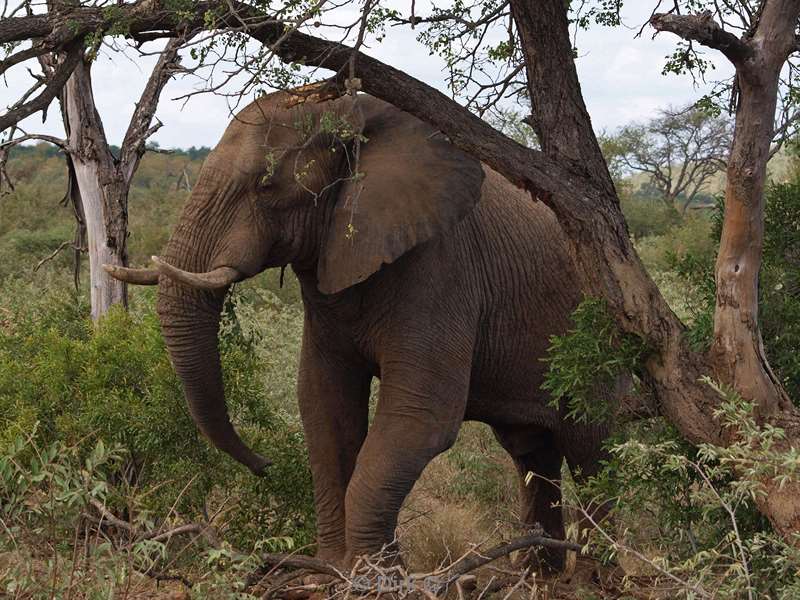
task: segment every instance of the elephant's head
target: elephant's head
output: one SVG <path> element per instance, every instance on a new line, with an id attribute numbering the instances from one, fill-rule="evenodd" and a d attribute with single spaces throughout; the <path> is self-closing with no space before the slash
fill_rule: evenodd
<path id="1" fill-rule="evenodd" d="M 226 409 L 217 340 L 220 315 L 226 290 L 233 283 L 258 274 L 266 268 L 290 264 L 317 274 L 318 291 L 332 295 L 359 283 L 413 247 L 452 227 L 470 211 L 479 198 L 483 175 L 480 164 L 458 150 L 441 135 L 417 119 L 367 95 L 324 102 L 307 102 L 291 107 L 293 95 L 283 92 L 261 98 L 237 115 L 206 162 L 166 248 L 153 270 L 107 268 L 113 276 L 136 284 L 159 283 L 158 314 L 171 359 L 184 387 L 190 412 L 199 429 L 219 448 L 260 475 L 269 462 L 248 448 L 234 430 Z"/>

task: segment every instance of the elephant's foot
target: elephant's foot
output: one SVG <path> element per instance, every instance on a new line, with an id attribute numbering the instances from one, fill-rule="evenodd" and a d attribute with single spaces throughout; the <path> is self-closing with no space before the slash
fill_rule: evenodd
<path id="1" fill-rule="evenodd" d="M 561 549 L 547 548 L 539 547 L 541 548 L 531 548 L 520 554 L 514 562 L 515 568 L 522 569 L 528 568 L 530 572 L 535 573 L 539 576 L 549 577 L 559 574 L 563 572 L 566 564 L 566 551 Z"/>
<path id="2" fill-rule="evenodd" d="M 324 561 L 338 568 L 342 568 L 346 567 L 348 563 L 346 561 L 347 552 L 345 544 L 343 543 L 336 545 L 319 545 L 315 555 L 317 559 Z"/>
<path id="3" fill-rule="evenodd" d="M 351 569 L 358 564 L 362 566 L 369 564 L 379 565 L 383 568 L 400 567 L 404 567 L 404 562 L 400 553 L 399 545 L 396 538 L 391 541 L 381 544 L 375 544 L 359 549 L 349 549 L 345 556 L 344 564 L 347 568 Z"/>
<path id="4" fill-rule="evenodd" d="M 347 573 L 346 550 L 344 544 L 335 546 L 324 546 L 320 545 L 315 555 L 316 558 L 334 567 L 343 573 Z M 323 588 L 334 584 L 338 581 L 336 577 L 328 574 L 314 573 L 305 576 L 302 580 L 304 586 Z"/>

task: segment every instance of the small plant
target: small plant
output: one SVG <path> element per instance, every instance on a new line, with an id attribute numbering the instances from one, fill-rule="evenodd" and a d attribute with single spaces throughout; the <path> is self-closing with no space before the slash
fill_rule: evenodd
<path id="1" fill-rule="evenodd" d="M 254 543 L 250 552 L 242 552 L 221 538 L 217 522 L 221 520 L 219 510 L 205 522 L 185 523 L 171 511 L 161 515 L 139 510 L 147 493 L 120 482 L 117 473 L 128 457 L 127 451 L 119 445 L 110 446 L 92 435 L 71 446 L 58 441 L 43 446 L 36 442 L 36 427 L 32 433 L 19 433 L 0 456 L 0 523 L 4 532 L 0 537 L 0 557 L 4 557 L 0 571 L 0 595 L 7 594 L 16 598 L 101 598 L 150 596 L 156 580 L 174 580 L 191 587 L 201 597 L 248 599 L 257 597 L 248 592 L 248 576 L 261 566 L 262 552 L 282 552 L 295 550 L 294 538 L 288 536 L 260 539 Z"/>
<path id="2" fill-rule="evenodd" d="M 706 380 L 722 399 L 715 415 L 723 427 L 736 429 L 733 443 L 726 447 L 704 444 L 695 448 L 680 439 L 674 430 L 658 419 L 633 425 L 609 444 L 610 457 L 601 473 L 579 488 L 579 510 L 592 525 L 588 529 L 593 552 L 618 560 L 628 572 L 641 576 L 624 581 L 631 590 L 644 586 L 656 589 L 663 585 L 675 589 L 674 598 L 791 598 L 800 587 L 800 551 L 774 532 L 757 510 L 754 502 L 764 491 L 764 481 L 797 481 L 800 477 L 800 456 L 795 449 L 777 450 L 784 433 L 778 428 L 758 426 L 753 416 L 753 406 L 735 393 Z M 612 503 L 611 519 L 595 523 L 587 507 L 605 501 Z"/>
<path id="3" fill-rule="evenodd" d="M 296 341 L 303 320 L 272 295 L 273 308 L 262 305 L 258 319 L 266 312 L 275 315 L 273 325 L 284 329 L 270 332 L 270 324 L 242 323 L 257 316 L 237 294 L 226 306 L 221 326 L 220 345 L 229 410 L 238 428 L 253 446 L 266 449 L 274 463 L 268 478 L 256 478 L 209 445 L 199 434 L 186 409 L 181 386 L 171 367 L 149 297 L 131 313 L 115 309 L 95 327 L 87 318 L 85 304 L 75 304 L 69 294 L 51 293 L 36 300 L 5 298 L 4 316 L 8 324 L 0 329 L 0 450 L 9 448 L 18 432 L 26 432 L 42 447 L 56 442 L 75 446 L 91 435 L 125 451 L 125 459 L 112 474 L 116 481 L 141 490 L 137 513 L 165 514 L 173 510 L 190 520 L 201 518 L 204 512 L 232 503 L 238 507 L 235 511 L 226 510 L 229 540 L 244 550 L 263 537 L 291 536 L 301 546 L 313 539 L 314 523 L 310 475 L 300 422 L 284 408 L 294 396 L 294 373 L 273 361 L 265 365 L 288 370 L 263 372 L 268 351 L 259 345 L 287 333 Z M 280 319 L 284 311 L 291 312 L 291 318 Z"/>
<path id="4" fill-rule="evenodd" d="M 587 298 L 577 307 L 572 316 L 575 326 L 564 335 L 551 337 L 546 362 L 550 365 L 542 388 L 551 393 L 551 405 L 557 408 L 566 401 L 568 417 L 580 422 L 602 421 L 611 415 L 613 408 L 602 401 L 602 396 L 592 392 L 604 387 L 613 388 L 617 377 L 637 370 L 646 351 L 646 346 L 640 339 L 620 332 L 603 299 Z"/>
<path id="5" fill-rule="evenodd" d="M 82 446 L 69 445 L 56 441 L 41 446 L 36 440 L 36 423 L 30 433 L 17 432 L 0 456 L 0 517 L 3 533 L 0 537 L 0 554 L 12 557 L 0 577 L 0 591 L 15 597 L 66 597 L 78 587 L 90 587 L 94 593 L 108 597 L 114 593 L 126 567 L 111 555 L 111 545 L 99 540 L 85 546 L 82 553 L 68 551 L 70 539 L 74 544 L 85 524 L 86 514 L 94 504 L 104 505 L 113 493 L 108 476 L 124 462 L 125 452 L 119 445 L 106 445 L 100 439 L 92 443 L 87 438 Z M 132 550 L 132 556 L 145 557 L 154 549 L 152 543 L 148 551 L 137 545 Z M 90 571 L 94 576 L 88 586 L 85 577 Z"/>

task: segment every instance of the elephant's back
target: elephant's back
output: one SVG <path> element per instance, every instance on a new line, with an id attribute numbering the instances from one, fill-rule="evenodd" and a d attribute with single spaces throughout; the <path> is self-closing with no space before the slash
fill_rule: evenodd
<path id="1" fill-rule="evenodd" d="M 570 316 L 580 299 L 580 285 L 569 255 L 567 240 L 553 212 L 546 206 L 512 184 L 494 170 L 484 166 L 486 176 L 479 205 L 465 223 L 475 241 L 470 264 L 481 298 L 482 307 L 477 339 L 473 377 L 473 395 L 468 412 L 473 419 L 485 412 L 495 419 L 504 415 L 498 415 L 499 399 L 510 420 L 536 421 L 545 426 L 556 417 L 553 410 L 544 406 L 545 399 L 539 389 L 547 366 L 543 362 L 551 336 L 563 333 L 569 328 Z"/>
<path id="2" fill-rule="evenodd" d="M 538 308 L 544 310 L 549 308 L 560 314 L 572 310 L 579 295 L 577 277 L 569 253 L 568 241 L 553 212 L 543 202 L 533 199 L 529 193 L 515 186 L 497 172 L 484 165 L 485 178 L 481 198 L 473 215 L 473 226 L 482 242 L 481 252 L 489 252 L 494 260 L 486 262 L 481 275 L 489 287 L 488 292 L 506 292 L 500 295 L 510 303 L 521 302 L 520 309 Z"/>

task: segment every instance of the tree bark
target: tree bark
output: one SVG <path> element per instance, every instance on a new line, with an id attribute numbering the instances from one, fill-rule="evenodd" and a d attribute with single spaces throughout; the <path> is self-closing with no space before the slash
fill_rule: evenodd
<path id="1" fill-rule="evenodd" d="M 773 0 L 762 4 L 763 9 L 752 37 L 739 39 L 722 31 L 709 15 L 654 15 L 650 24 L 658 31 L 668 31 L 721 51 L 735 65 L 739 92 L 733 145 L 728 163 L 723 227 L 716 269 L 717 287 L 713 342 L 708 356 L 716 378 L 732 387 L 745 398 L 754 402 L 759 420 L 785 428 L 786 438 L 777 451 L 800 446 L 800 416 L 773 373 L 766 358 L 758 322 L 758 284 L 764 233 L 764 189 L 778 95 L 780 72 L 789 56 L 798 49 L 795 32 L 800 14 L 800 3 L 796 0 Z M 766 494 L 755 499 L 760 509 L 770 520 L 776 530 L 797 544 L 797 539 L 789 537 L 800 530 L 800 485 L 794 482 L 782 487 L 774 481 L 765 481 Z M 723 441 L 728 441 L 737 432 L 727 431 Z"/>
<path id="2" fill-rule="evenodd" d="M 778 95 L 780 72 L 789 54 L 800 9 L 797 2 L 768 2 L 755 35 L 747 45 L 749 49 L 744 58 L 736 61 L 739 96 L 733 145 L 727 170 L 724 222 L 716 266 L 716 280 L 717 288 L 713 343 L 710 355 L 718 377 L 733 387 L 744 397 L 754 401 L 760 414 L 765 416 L 789 409 L 791 402 L 782 390 L 766 359 L 758 323 L 758 285 L 764 234 L 764 191 Z"/>
<path id="3" fill-rule="evenodd" d="M 103 264 L 126 266 L 127 208 L 128 183 L 119 171 L 106 139 L 101 119 L 95 107 L 90 74 L 91 63 L 81 59 L 63 89 L 62 108 L 68 128 L 68 143 L 86 226 L 90 281 L 91 316 L 94 321 L 105 315 L 113 304 L 120 304 L 127 307 L 127 289 L 126 284 L 111 277 L 102 269 Z"/>
<path id="4" fill-rule="evenodd" d="M 91 77 L 91 63 L 82 57 L 75 67 L 62 92 L 62 111 L 68 138 L 68 153 L 86 232 L 89 261 L 91 314 L 93 320 L 100 319 L 115 303 L 127 307 L 127 284 L 112 277 L 102 268 L 104 264 L 116 266 L 127 266 L 128 194 L 133 176 L 145 151 L 146 139 L 162 125 L 151 125 L 161 92 L 179 64 L 178 50 L 186 40 L 177 38 L 169 41 L 159 58 L 136 106 L 121 146 L 119 158 L 113 155 L 105 135 L 103 125 L 94 102 Z"/>
<path id="5" fill-rule="evenodd" d="M 720 431 L 712 415 L 716 400 L 710 392 L 698 383 L 699 376 L 711 372 L 704 357 L 690 350 L 684 338 L 685 328 L 666 303 L 633 249 L 614 186 L 601 152 L 583 101 L 574 62 L 563 0 L 511 0 L 511 6 L 528 68 L 528 86 L 536 121 L 549 142 L 541 146 L 552 162 L 571 163 L 571 178 L 580 189 L 579 197 L 566 201 L 564 188 L 544 200 L 555 212 L 570 241 L 576 265 L 583 279 L 585 293 L 605 298 L 622 329 L 641 336 L 653 350 L 646 367 L 662 411 L 691 442 L 721 442 Z M 567 119 L 563 110 L 570 111 Z"/>

